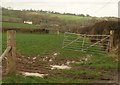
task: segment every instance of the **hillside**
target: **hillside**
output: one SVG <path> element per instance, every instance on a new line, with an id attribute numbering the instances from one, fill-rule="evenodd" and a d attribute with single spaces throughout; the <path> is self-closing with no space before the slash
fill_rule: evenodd
<path id="1" fill-rule="evenodd" d="M 38 28 L 34 25 L 21 23 L 8 22 L 2 22 L 3 29 L 4 28 L 30 28 L 28 29 L 33 28 Z"/>
<path id="2" fill-rule="evenodd" d="M 3 10 L 2 14 L 3 14 L 2 18 L 2 22 L 10 22 L 23 23 L 25 21 L 32 21 L 34 25 L 40 26 L 38 28 L 44 29 L 49 28 L 51 28 L 51 25 L 53 29 L 57 27 L 55 26 L 58 25 L 62 32 L 64 30 L 68 31 L 68 29 L 79 29 L 81 27 L 90 25 L 96 22 L 96 20 L 98 20 L 97 18 L 93 17 L 80 15 L 64 14 L 49 12 L 41 11 L 37 10 L 39 11 L 31 10 L 12 10 L 4 8 L 2 8 Z M 3 28 L 5 27 L 3 24 Z"/>

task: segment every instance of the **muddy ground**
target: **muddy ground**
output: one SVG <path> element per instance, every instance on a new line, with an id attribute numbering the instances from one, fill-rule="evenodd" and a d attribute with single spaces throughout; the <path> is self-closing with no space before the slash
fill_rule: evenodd
<path id="1" fill-rule="evenodd" d="M 44 74 L 48 74 L 48 76 L 44 78 L 50 77 L 49 76 L 53 77 L 58 76 L 65 76 L 65 75 L 70 77 L 74 79 L 78 79 L 91 80 L 91 82 L 96 83 L 116 83 L 118 79 L 117 74 L 118 74 L 116 69 L 116 71 L 113 69 L 109 70 L 105 69 L 99 69 L 94 67 L 84 66 L 80 65 L 82 66 L 75 66 L 71 65 L 71 63 L 75 63 L 80 62 L 80 59 L 83 61 L 82 62 L 89 60 L 89 57 L 87 60 L 86 58 L 82 59 L 81 58 L 79 59 L 73 58 L 64 58 L 60 57 L 55 54 L 47 56 L 44 56 L 42 57 L 38 55 L 39 56 L 35 57 L 24 56 L 20 54 L 17 54 L 16 63 L 16 68 L 18 73 L 24 72 L 37 73 Z M 64 65 L 71 67 L 71 70 L 86 71 L 97 71 L 100 75 L 100 76 L 96 78 L 96 77 L 92 75 L 88 75 L 87 73 L 84 73 L 80 75 L 76 75 L 65 72 L 61 71 L 63 70 L 57 69 L 52 69 L 51 65 L 56 65 L 63 66 L 61 65 L 66 66 Z M 5 75 L 6 71 L 6 59 L 4 59 L 3 62 L 3 75 Z M 108 75 L 107 77 L 103 74 L 107 73 Z"/>

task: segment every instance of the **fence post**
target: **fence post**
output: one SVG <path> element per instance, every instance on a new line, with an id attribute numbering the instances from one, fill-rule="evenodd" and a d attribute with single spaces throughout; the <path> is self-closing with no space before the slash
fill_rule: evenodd
<path id="1" fill-rule="evenodd" d="M 110 49 L 109 47 L 110 51 L 111 52 L 113 48 L 113 43 L 114 39 L 113 41 L 114 37 L 114 31 L 112 30 L 110 30 Z"/>
<path id="2" fill-rule="evenodd" d="M 16 62 L 15 64 L 16 58 L 16 31 L 14 30 L 8 30 L 7 33 L 7 47 L 10 46 L 11 46 L 11 49 L 7 56 L 8 62 L 7 60 L 7 65 L 6 70 L 7 68 L 7 74 L 15 74 L 16 70 Z"/>

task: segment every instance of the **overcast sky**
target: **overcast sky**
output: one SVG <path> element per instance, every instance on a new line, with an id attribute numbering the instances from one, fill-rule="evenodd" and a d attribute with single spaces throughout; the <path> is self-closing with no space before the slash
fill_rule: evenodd
<path id="1" fill-rule="evenodd" d="M 65 12 L 66 13 L 84 14 L 89 14 L 89 15 L 101 17 L 102 15 L 102 17 L 107 16 L 113 16 L 118 17 L 118 1 L 120 0 L 19 0 L 21 1 L 17 0 L 2 0 L 2 6 L 5 7 L 12 7 L 14 9 L 27 9 L 46 10 L 55 11 L 63 13 Z"/>

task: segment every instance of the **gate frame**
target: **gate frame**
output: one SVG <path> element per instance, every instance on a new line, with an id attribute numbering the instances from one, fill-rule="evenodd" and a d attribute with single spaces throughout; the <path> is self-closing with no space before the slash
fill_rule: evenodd
<path id="1" fill-rule="evenodd" d="M 104 38 L 99 41 L 98 41 L 92 45 L 90 47 L 96 44 L 97 43 L 104 41 L 105 39 L 109 38 L 107 49 L 106 49 L 108 52 L 112 52 L 113 48 L 113 44 L 114 34 L 114 30 L 110 30 L 110 35 L 90 35 L 84 34 L 70 33 L 71 34 L 79 35 L 78 36 L 75 40 L 72 41 L 68 44 L 64 46 L 64 44 L 66 37 L 65 36 L 67 35 L 65 34 L 69 32 L 65 32 L 64 35 L 63 45 L 62 48 L 64 48 L 68 46 L 73 43 L 79 39 L 79 36 L 81 36 L 83 37 L 82 48 L 84 44 L 84 39 L 88 36 L 107 36 Z M 88 48 L 87 46 L 86 50 Z"/>

